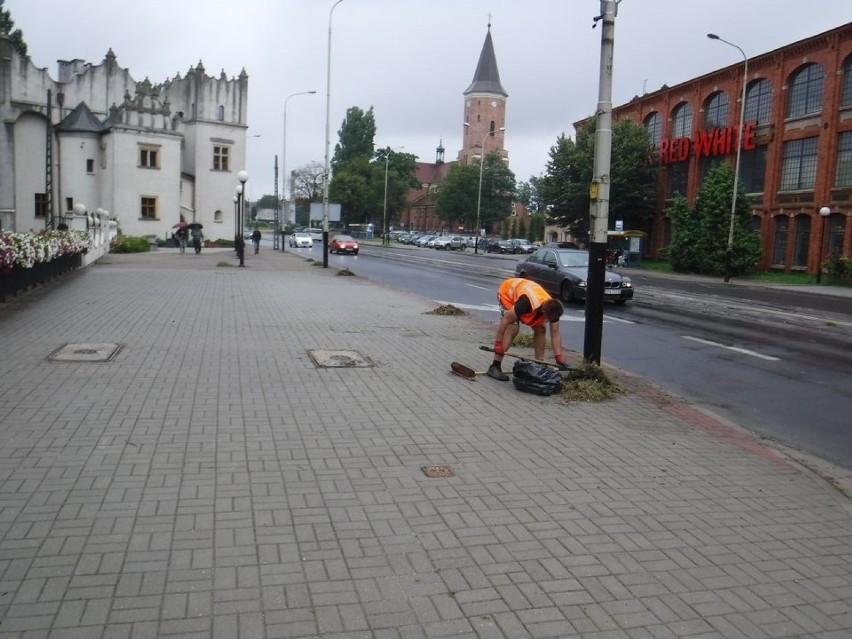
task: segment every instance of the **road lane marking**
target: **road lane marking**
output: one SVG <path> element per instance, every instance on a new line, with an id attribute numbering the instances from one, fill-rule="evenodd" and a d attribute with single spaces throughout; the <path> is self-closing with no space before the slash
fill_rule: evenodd
<path id="1" fill-rule="evenodd" d="M 746 349 L 726 345 L 716 342 L 696 337 L 683 335 L 682 338 L 703 344 L 718 347 L 736 352 L 758 358 L 769 361 L 780 361 L 780 358 L 759 353 Z"/>

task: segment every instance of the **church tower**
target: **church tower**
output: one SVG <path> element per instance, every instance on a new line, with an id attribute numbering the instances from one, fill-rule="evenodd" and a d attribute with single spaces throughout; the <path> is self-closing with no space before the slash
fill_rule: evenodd
<path id="1" fill-rule="evenodd" d="M 479 60 L 472 82 L 464 92 L 463 146 L 458 157 L 459 161 L 466 164 L 474 162 L 478 163 L 483 149 L 486 154 L 498 151 L 506 161 L 508 155 L 504 148 L 504 132 L 499 129 L 505 128 L 505 115 L 507 94 L 501 84 L 490 30 L 491 25 L 489 20 L 488 29 Z"/>

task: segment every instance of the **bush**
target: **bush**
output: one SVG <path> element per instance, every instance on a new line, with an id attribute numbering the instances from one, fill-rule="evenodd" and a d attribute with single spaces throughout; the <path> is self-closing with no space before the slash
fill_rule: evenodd
<path id="1" fill-rule="evenodd" d="M 111 241 L 110 252 L 115 253 L 132 253 L 147 252 L 150 250 L 147 238 L 134 236 L 118 235 Z"/>
<path id="2" fill-rule="evenodd" d="M 839 253 L 831 253 L 823 262 L 821 266 L 822 270 L 827 274 L 829 282 L 833 284 L 852 285 L 852 260 L 848 257 L 844 256 Z"/>

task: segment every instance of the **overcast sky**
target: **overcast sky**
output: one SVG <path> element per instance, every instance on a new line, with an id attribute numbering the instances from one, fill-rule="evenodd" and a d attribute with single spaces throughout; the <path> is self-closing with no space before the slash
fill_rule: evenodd
<path id="1" fill-rule="evenodd" d="M 456 158 L 462 137 L 463 93 L 472 80 L 489 21 L 502 83 L 509 95 L 505 138 L 511 167 L 519 181 L 544 172 L 549 150 L 562 132 L 573 133 L 572 123 L 595 112 L 598 96 L 601 28 L 590 28 L 601 7 L 599 0 L 344 0 L 333 12 L 331 70 L 331 153 L 347 107 L 374 108 L 377 126 L 376 146 L 402 147 L 423 161 L 434 161 L 436 147 L 443 140 L 447 160 Z M 283 127 L 285 98 L 294 93 L 316 89 L 316 95 L 296 96 L 288 101 L 285 165 L 288 171 L 314 160 L 323 163 L 329 14 L 334 0 L 135 0 L 7 0 L 4 5 L 23 34 L 35 66 L 46 67 L 56 78 L 56 60 L 80 58 L 99 65 L 110 47 L 134 79 L 160 83 L 202 61 L 208 75 L 236 77 L 244 67 L 249 76 L 249 135 L 247 155 L 251 198 L 273 192 L 274 156 L 281 158 L 285 145 Z M 705 37 L 709 31 L 739 45 L 751 57 L 852 21 L 852 0 L 713 0 L 622 0 L 616 19 L 613 100 L 616 107 L 634 97 L 743 60 L 738 50 Z"/>

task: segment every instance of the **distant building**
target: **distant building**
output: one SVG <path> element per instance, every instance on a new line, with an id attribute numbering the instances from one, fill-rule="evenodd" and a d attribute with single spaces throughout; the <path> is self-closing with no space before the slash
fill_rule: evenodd
<path id="1" fill-rule="evenodd" d="M 168 237 L 177 221 L 200 222 L 207 238 L 234 238 L 234 188 L 239 183 L 235 174 L 245 166 L 245 137 L 249 78 L 244 69 L 237 78 L 208 77 L 201 62 L 186 72 L 155 86 L 147 79 L 137 83 L 127 69 L 120 68 L 111 49 L 98 66 L 80 60 L 58 61 L 58 80 L 15 52 L 7 36 L 0 33 L 0 117 L 5 125 L 0 130 L 0 227 L 7 230 L 26 231 L 54 227 L 73 214 L 76 205 L 84 205 L 87 211 L 106 210 L 125 234 Z"/>
<path id="2" fill-rule="evenodd" d="M 488 29 L 472 82 L 463 92 L 464 100 L 462 127 L 462 148 L 459 152 L 457 161 L 467 164 L 478 164 L 483 155 L 497 151 L 508 165 L 508 153 L 504 147 L 504 131 L 506 124 L 506 103 L 508 95 L 501 83 L 489 24 Z M 410 230 L 462 231 L 462 228 L 445 228 L 446 224 L 436 215 L 434 196 L 439 185 L 445 178 L 453 162 L 445 162 L 443 143 L 438 144 L 435 163 L 417 162 L 417 177 L 422 187 L 410 191 L 402 221 L 403 229 Z M 514 203 L 512 216 L 527 214 L 525 207 L 519 203 Z M 493 229 L 485 229 L 497 233 L 502 225 L 498 223 Z M 465 232 L 473 233 L 475 229 L 465 229 Z"/>
<path id="3" fill-rule="evenodd" d="M 749 59 L 744 110 L 744 140 L 740 155 L 740 178 L 751 200 L 752 225 L 762 237 L 763 256 L 758 268 L 816 272 L 824 257 L 831 252 L 852 255 L 852 22 Z M 628 118 L 644 125 L 657 149 L 661 168 L 657 199 L 657 217 L 651 229 L 646 252 L 655 257 L 671 241 L 672 225 L 665 212 L 674 194 L 682 194 L 692 204 L 707 170 L 720 161 L 735 163 L 740 118 L 744 65 L 742 61 L 699 77 L 640 97 L 613 109 L 613 121 Z M 822 208 L 830 209 L 827 218 L 819 215 Z"/>

